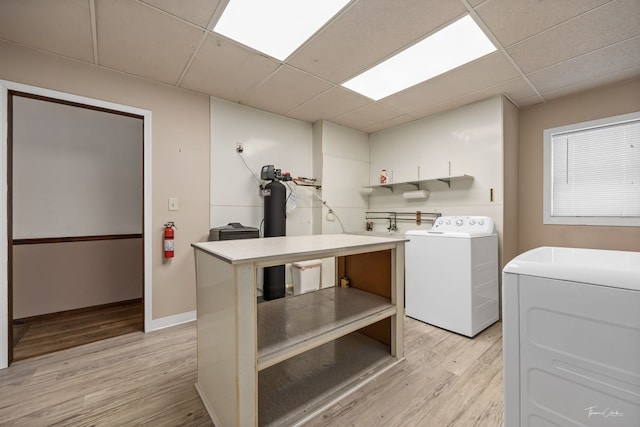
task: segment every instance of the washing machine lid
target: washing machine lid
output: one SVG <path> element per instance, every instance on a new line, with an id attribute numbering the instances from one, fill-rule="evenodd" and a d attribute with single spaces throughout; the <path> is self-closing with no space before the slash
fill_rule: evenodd
<path id="1" fill-rule="evenodd" d="M 509 273 L 570 281 L 640 291 L 640 252 L 554 247 L 540 247 L 521 254 L 508 263 L 502 271 Z"/>

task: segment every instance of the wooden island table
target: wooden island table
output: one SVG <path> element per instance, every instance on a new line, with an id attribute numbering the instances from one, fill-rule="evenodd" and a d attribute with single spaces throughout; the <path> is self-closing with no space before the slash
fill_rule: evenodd
<path id="1" fill-rule="evenodd" d="M 293 236 L 194 243 L 197 286 L 197 353 L 198 372 L 196 388 L 216 427 L 238 426 L 295 425 L 305 422 L 376 376 L 403 360 L 404 274 L 404 239 L 350 234 Z M 340 285 L 340 278 L 349 277 L 350 287 L 331 287 L 299 295 L 257 303 L 257 279 L 260 268 L 317 258 L 335 258 L 335 283 Z"/>

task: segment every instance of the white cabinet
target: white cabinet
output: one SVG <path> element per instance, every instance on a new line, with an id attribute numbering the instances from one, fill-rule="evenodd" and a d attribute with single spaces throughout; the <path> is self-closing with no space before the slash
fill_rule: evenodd
<path id="1" fill-rule="evenodd" d="M 404 239 L 340 234 L 332 235 L 298 236 L 200 243 L 194 244 L 197 276 L 198 391 L 214 423 L 220 426 L 293 425 L 310 418 L 345 394 L 403 359 L 404 273 Z M 303 260 L 328 257 L 336 258 L 336 279 L 347 275 L 352 283 L 350 288 L 332 287 L 313 292 L 257 304 L 256 279 L 258 268 Z"/>

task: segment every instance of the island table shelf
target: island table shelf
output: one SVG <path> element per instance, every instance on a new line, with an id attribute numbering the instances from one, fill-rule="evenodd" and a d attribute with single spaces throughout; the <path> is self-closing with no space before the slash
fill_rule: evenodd
<path id="1" fill-rule="evenodd" d="M 198 374 L 196 387 L 209 414 L 217 426 L 295 425 L 309 419 L 344 395 L 403 360 L 404 274 L 404 238 L 336 234 L 330 235 L 296 236 L 195 243 L 197 294 Z M 282 299 L 258 303 L 256 289 L 259 268 L 310 259 L 335 257 L 337 284 L 340 277 L 348 276 L 351 282 L 350 288 L 333 287 Z"/>

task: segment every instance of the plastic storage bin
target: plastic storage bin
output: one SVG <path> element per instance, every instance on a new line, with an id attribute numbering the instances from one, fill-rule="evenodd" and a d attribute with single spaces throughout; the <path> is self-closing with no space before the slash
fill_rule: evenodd
<path id="1" fill-rule="evenodd" d="M 292 272 L 293 290 L 294 294 L 299 294 L 317 290 L 319 289 L 320 282 L 321 260 L 317 259 L 318 260 L 311 260 L 292 263 Z"/>

